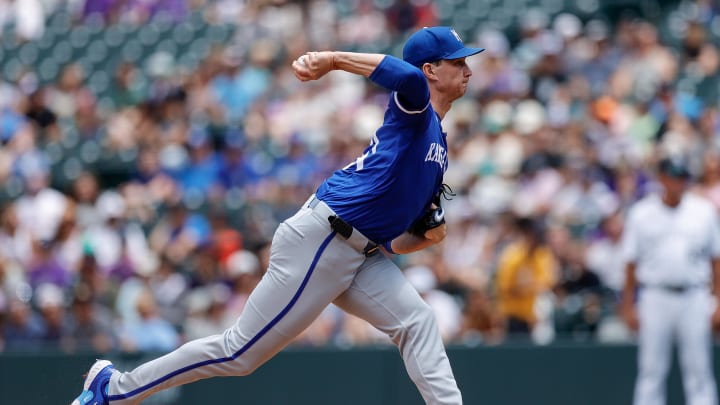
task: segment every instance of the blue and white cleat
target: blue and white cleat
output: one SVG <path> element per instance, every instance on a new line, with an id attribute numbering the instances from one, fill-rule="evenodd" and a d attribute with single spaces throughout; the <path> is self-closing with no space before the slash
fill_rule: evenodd
<path id="1" fill-rule="evenodd" d="M 71 405 L 108 405 L 107 394 L 108 384 L 114 368 L 111 362 L 107 360 L 97 360 L 90 369 L 85 379 L 82 393 L 73 401 Z"/>

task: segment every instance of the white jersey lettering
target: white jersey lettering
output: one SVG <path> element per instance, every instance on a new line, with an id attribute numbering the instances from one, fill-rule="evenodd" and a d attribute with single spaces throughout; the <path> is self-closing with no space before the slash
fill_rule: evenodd
<path id="1" fill-rule="evenodd" d="M 365 158 L 371 154 L 376 153 L 379 142 L 379 138 L 378 138 L 377 134 L 374 134 L 371 139 L 370 145 L 371 149 L 365 152 L 364 154 L 357 158 L 355 162 L 352 162 L 343 168 L 343 170 L 350 168 L 354 163 L 356 166 L 356 171 L 361 171 L 364 167 L 364 162 Z"/>
<path id="2" fill-rule="evenodd" d="M 437 143 L 431 143 L 425 158 L 425 161 L 428 162 L 429 161 L 437 163 L 442 167 L 443 171 L 445 170 L 447 161 L 447 154 L 445 148 L 441 145 Z"/>

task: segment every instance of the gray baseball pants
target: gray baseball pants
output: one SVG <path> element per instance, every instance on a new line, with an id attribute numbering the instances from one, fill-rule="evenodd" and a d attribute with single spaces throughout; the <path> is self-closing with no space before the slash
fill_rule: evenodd
<path id="1" fill-rule="evenodd" d="M 407 281 L 398 267 L 380 252 L 367 257 L 361 251 L 367 240 L 356 230 L 348 241 L 332 231 L 326 218 L 333 212 L 322 202 L 310 209 L 307 203 L 293 216 L 279 226 L 273 238 L 269 268 L 251 295 L 243 312 L 234 325 L 221 334 L 191 341 L 170 353 L 140 366 L 129 372 L 114 372 L 109 385 L 109 401 L 114 405 L 137 404 L 157 391 L 203 379 L 218 376 L 241 376 L 250 374 L 286 346 L 314 320 L 329 303 L 334 303 L 344 310 L 365 320 L 388 335 L 398 347 L 409 375 L 428 405 L 461 405 L 462 398 L 454 378 L 432 311 Z"/>

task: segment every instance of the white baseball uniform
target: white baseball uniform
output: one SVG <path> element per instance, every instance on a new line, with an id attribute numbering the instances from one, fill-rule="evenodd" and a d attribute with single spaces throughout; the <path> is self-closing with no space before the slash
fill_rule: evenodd
<path id="1" fill-rule="evenodd" d="M 720 235 L 717 215 L 712 205 L 701 197 L 686 193 L 677 207 L 666 206 L 658 195 L 651 195 L 636 203 L 630 210 L 623 238 L 623 251 L 628 261 L 636 265 L 636 277 L 640 287 L 638 299 L 639 333 L 638 371 L 634 401 L 635 405 L 665 405 L 665 382 L 671 363 L 673 343 L 677 342 L 686 400 L 689 405 L 717 405 L 717 396 L 712 364 L 711 329 L 712 300 L 709 287 L 712 275 L 711 259 L 720 257 Z"/>

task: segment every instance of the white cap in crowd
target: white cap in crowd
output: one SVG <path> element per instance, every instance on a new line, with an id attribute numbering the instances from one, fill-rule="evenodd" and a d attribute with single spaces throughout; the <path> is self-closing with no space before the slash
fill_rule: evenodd
<path id="1" fill-rule="evenodd" d="M 252 274 L 257 273 L 260 269 L 260 264 L 259 260 L 255 254 L 247 250 L 239 250 L 230 255 L 227 260 L 227 265 L 228 276 L 235 277 L 245 274 Z"/>

